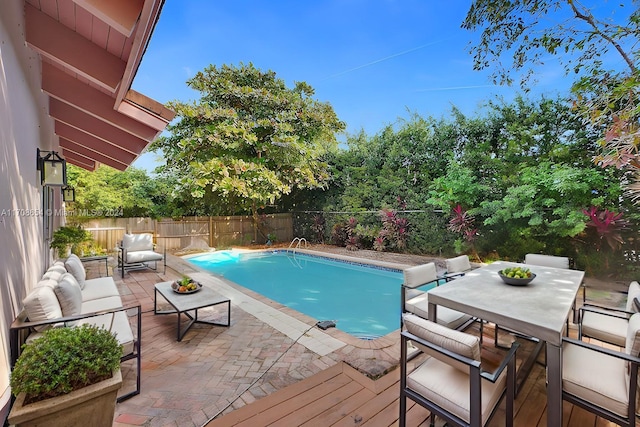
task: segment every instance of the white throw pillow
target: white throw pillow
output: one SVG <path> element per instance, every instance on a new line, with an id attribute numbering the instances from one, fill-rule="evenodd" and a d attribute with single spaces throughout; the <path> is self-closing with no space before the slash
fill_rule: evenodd
<path id="1" fill-rule="evenodd" d="M 63 316 L 73 316 L 81 313 L 82 299 L 82 295 L 80 287 L 74 276 L 69 273 L 65 273 L 57 284 L 53 289 L 58 300 Z M 68 322 L 72 324 L 76 322 Z"/>
<path id="2" fill-rule="evenodd" d="M 75 278 L 81 289 L 83 289 L 85 284 L 86 274 L 84 267 L 80 259 L 75 254 L 71 254 L 65 262 L 65 266 L 68 272 L 72 274 Z"/>
<path id="3" fill-rule="evenodd" d="M 41 286 L 32 290 L 23 301 L 23 304 L 27 314 L 28 321 L 37 321 L 50 320 L 62 317 L 62 312 L 58 300 L 52 287 L 48 286 Z M 34 328 L 38 331 L 42 331 L 47 329 L 54 325 L 48 325 Z"/>

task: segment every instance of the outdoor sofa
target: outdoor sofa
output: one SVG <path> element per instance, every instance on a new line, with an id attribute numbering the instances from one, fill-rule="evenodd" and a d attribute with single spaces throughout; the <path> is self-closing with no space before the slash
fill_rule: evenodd
<path id="1" fill-rule="evenodd" d="M 136 389 L 119 397 L 119 402 L 140 393 L 141 349 L 140 345 L 141 329 L 141 306 L 124 307 L 113 277 L 101 277 L 87 280 L 83 264 L 77 256 L 72 254 L 67 260 L 55 262 L 44 274 L 41 279 L 23 300 L 23 308 L 10 327 L 11 345 L 11 362 L 12 368 L 20 353 L 22 345 L 36 338 L 45 330 L 52 327 L 71 327 L 87 324 L 103 327 L 112 332 L 123 348 L 123 355 L 121 361 L 136 359 Z M 129 315 L 136 316 L 135 323 L 136 329 L 135 334 L 129 319 Z"/>

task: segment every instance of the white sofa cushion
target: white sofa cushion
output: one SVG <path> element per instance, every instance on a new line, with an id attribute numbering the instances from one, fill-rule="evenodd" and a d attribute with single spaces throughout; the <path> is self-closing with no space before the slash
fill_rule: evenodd
<path id="1" fill-rule="evenodd" d="M 48 279 L 59 280 L 61 276 L 67 272 L 63 262 L 58 261 L 48 268 L 48 269 L 45 273 L 44 272 L 43 279 Z"/>
<path id="2" fill-rule="evenodd" d="M 26 297 L 23 301 L 23 305 L 25 309 L 29 321 L 37 321 L 50 320 L 63 317 L 62 311 L 52 286 L 40 286 L 33 289 Z M 53 325 L 38 326 L 36 330 L 41 331 L 45 330 Z"/>
<path id="3" fill-rule="evenodd" d="M 65 273 L 55 287 L 53 288 L 61 308 L 63 316 L 71 316 L 80 314 L 82 303 L 82 292 L 78 283 L 73 275 L 69 273 Z"/>
<path id="4" fill-rule="evenodd" d="M 123 307 L 122 301 L 119 296 L 111 296 L 82 302 L 81 314 L 85 314 Z"/>
<path id="5" fill-rule="evenodd" d="M 83 264 L 76 254 L 71 254 L 65 262 L 65 267 L 69 273 L 71 273 L 76 279 L 82 290 L 86 279 L 86 273 Z"/>
<path id="6" fill-rule="evenodd" d="M 415 266 L 408 268 L 403 271 L 404 277 L 404 286 L 410 288 L 415 288 L 423 285 L 437 280 L 437 274 L 436 267 L 434 263 L 428 263 L 421 265 Z"/>
<path id="7" fill-rule="evenodd" d="M 153 238 L 152 234 L 146 233 L 141 234 L 125 234 L 123 238 L 122 245 L 125 250 L 133 252 L 136 251 L 153 251 Z"/>
<path id="8" fill-rule="evenodd" d="M 82 290 L 82 302 L 96 300 L 108 297 L 120 296 L 118 289 L 112 277 L 101 277 L 97 278 L 91 279 L 85 281 L 85 286 Z"/>
<path id="9" fill-rule="evenodd" d="M 128 250 L 126 258 L 125 263 L 130 264 L 143 262 L 158 261 L 163 260 L 163 255 L 159 253 L 155 252 L 151 250 L 143 250 L 139 251 L 133 252 Z"/>

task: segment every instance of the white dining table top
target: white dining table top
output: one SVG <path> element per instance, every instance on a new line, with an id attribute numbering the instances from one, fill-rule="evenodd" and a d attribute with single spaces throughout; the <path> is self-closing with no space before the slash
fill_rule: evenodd
<path id="1" fill-rule="evenodd" d="M 545 267 L 500 261 L 468 272 L 463 276 L 429 291 L 429 303 L 443 306 L 466 313 L 559 346 L 567 317 L 574 303 L 577 292 L 584 278 L 583 271 Z M 505 284 L 496 272 L 505 268 L 518 266 L 529 268 L 537 277 L 526 286 L 517 286 Z"/>

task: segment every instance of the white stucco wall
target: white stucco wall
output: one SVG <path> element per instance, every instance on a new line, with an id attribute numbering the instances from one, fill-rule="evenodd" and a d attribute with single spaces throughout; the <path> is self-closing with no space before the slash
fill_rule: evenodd
<path id="1" fill-rule="evenodd" d="M 47 113 L 48 106 L 40 89 L 40 62 L 38 56 L 25 45 L 24 30 L 23 1 L 0 1 L 0 302 L 2 309 L 0 320 L 0 414 L 2 421 L 7 416 L 9 397 L 9 326 L 20 308 L 23 297 L 37 282 L 47 264 L 49 254 L 43 237 L 43 217 L 39 214 L 42 207 L 42 191 L 36 169 L 36 149 L 49 150 L 57 148 L 57 140 L 53 132 L 53 124 Z"/>

